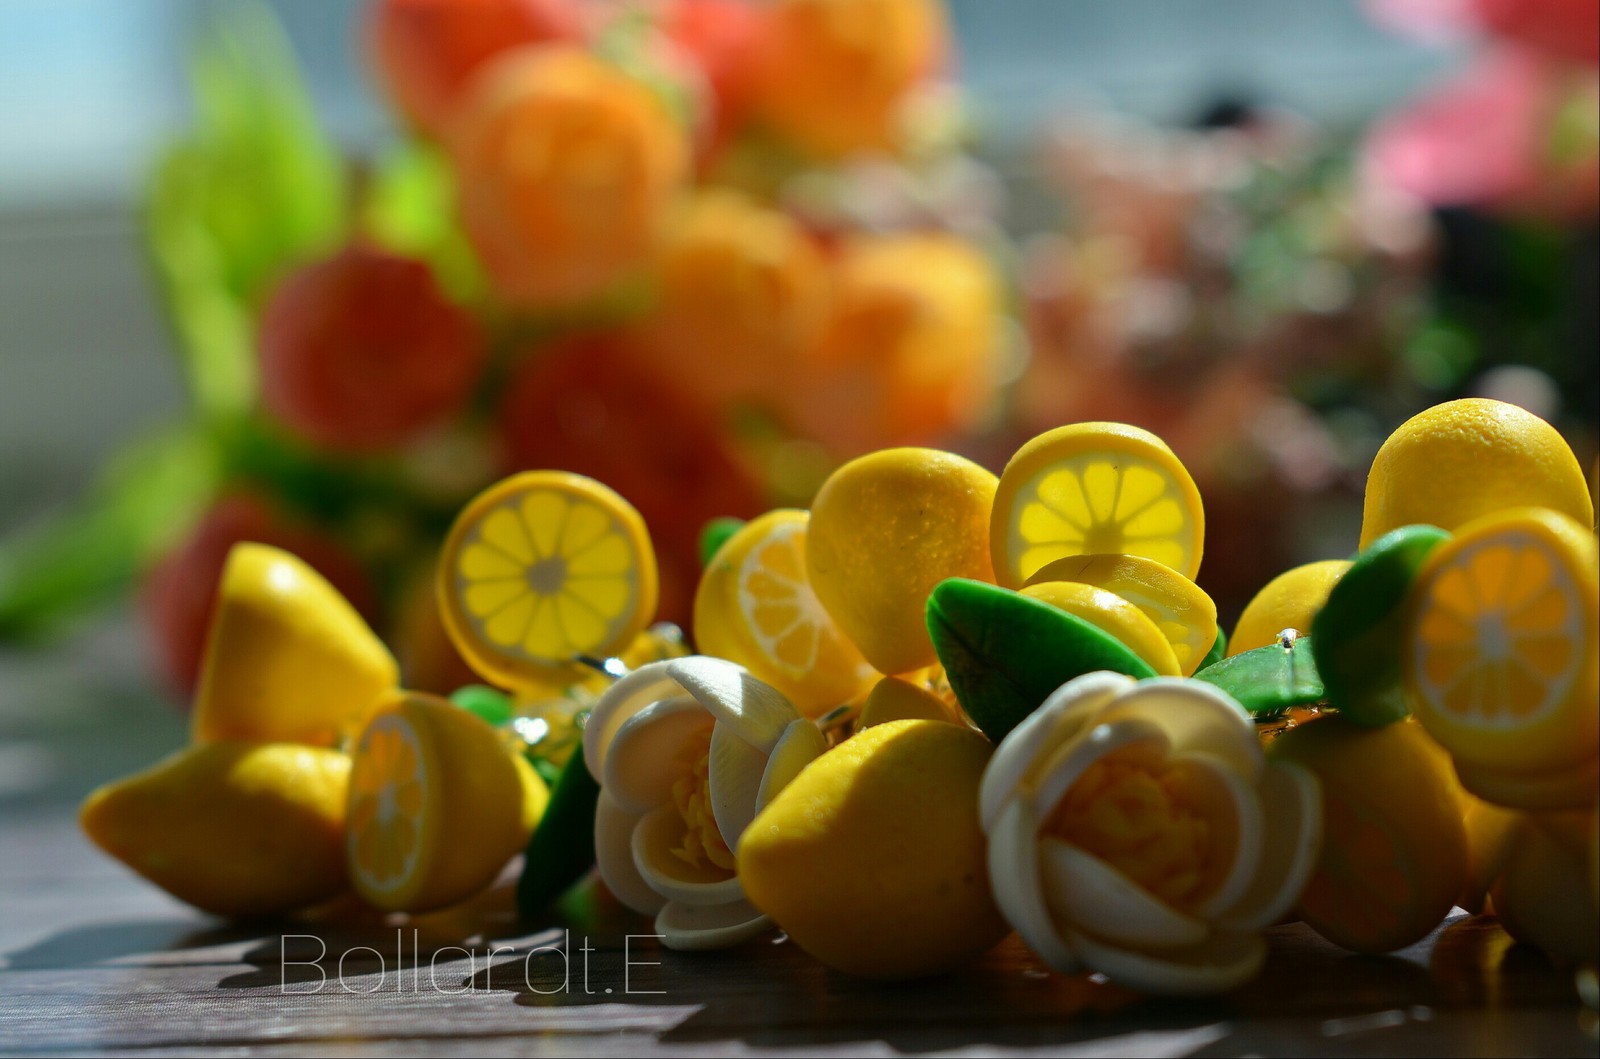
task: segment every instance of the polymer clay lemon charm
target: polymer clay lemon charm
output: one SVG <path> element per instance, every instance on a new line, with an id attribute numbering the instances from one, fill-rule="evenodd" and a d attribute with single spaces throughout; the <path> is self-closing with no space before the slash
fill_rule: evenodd
<path id="1" fill-rule="evenodd" d="M 470 665 L 487 680 L 509 688 L 544 681 L 580 656 L 606 657 L 620 651 L 646 626 L 656 609 L 658 584 L 655 556 L 641 515 L 615 491 L 592 479 L 564 471 L 521 472 L 500 482 L 475 498 L 456 520 L 440 554 L 438 591 L 441 611 L 449 635 Z"/>
<path id="2" fill-rule="evenodd" d="M 1160 562 L 1192 581 L 1201 564 L 1205 519 L 1200 494 L 1187 470 L 1160 437 L 1124 423 L 1073 423 L 1038 435 L 1020 448 L 1004 468 L 995 496 L 990 530 L 993 570 L 1000 585 L 1018 588 L 1047 564 L 1068 556 L 1092 554 L 1132 554 Z"/>

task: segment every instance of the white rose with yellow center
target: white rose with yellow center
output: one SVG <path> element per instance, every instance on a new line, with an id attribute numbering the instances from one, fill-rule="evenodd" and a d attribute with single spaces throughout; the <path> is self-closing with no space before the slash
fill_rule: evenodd
<path id="1" fill-rule="evenodd" d="M 1194 994 L 1228 990 L 1254 977 L 1266 957 L 1262 929 L 1280 919 L 1298 899 L 1317 858 L 1321 829 L 1320 790 L 1313 775 L 1293 764 L 1266 761 L 1249 715 L 1227 694 L 1204 682 L 1178 678 L 1144 680 L 1100 671 L 1064 684 L 1003 740 L 985 771 L 979 798 L 993 892 L 1001 912 L 1034 952 L 1062 973 L 1094 970 L 1127 987 L 1153 992 Z"/>
<path id="2" fill-rule="evenodd" d="M 585 763 L 601 787 L 595 822 L 596 863 L 603 880 L 625 905 L 643 914 L 656 916 L 656 929 L 670 949 L 712 949 L 738 944 L 772 927 L 771 921 L 748 903 L 734 866 L 739 837 L 756 815 L 803 767 L 827 748 L 824 736 L 782 694 L 734 663 L 701 655 L 648 664 L 617 681 L 595 704 L 583 734 Z"/>

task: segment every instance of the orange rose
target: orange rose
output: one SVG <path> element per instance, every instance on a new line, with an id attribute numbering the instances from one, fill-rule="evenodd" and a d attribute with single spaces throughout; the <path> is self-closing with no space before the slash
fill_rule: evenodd
<path id="1" fill-rule="evenodd" d="M 789 414 L 800 431 L 824 442 L 844 456 L 883 446 L 927 442 L 947 433 L 975 428 L 994 398 L 1001 293 L 991 263 L 971 245 L 946 234 L 927 233 L 862 238 L 846 245 L 836 267 L 833 305 L 803 378 L 787 389 L 793 400 Z"/>
<path id="2" fill-rule="evenodd" d="M 935 0 L 781 0 L 769 13 L 758 40 L 759 57 L 754 64 L 754 107 L 757 118 L 805 149 L 827 157 L 894 145 L 896 109 L 910 88 L 938 64 L 945 48 L 946 28 L 943 10 Z"/>
<path id="3" fill-rule="evenodd" d="M 825 313 L 827 277 L 823 257 L 811 240 L 788 216 L 725 190 L 701 193 L 666 243 L 659 263 L 659 308 L 641 329 L 650 348 L 691 391 L 714 403 L 765 398 L 791 383 L 801 356 L 815 340 Z"/>
<path id="4" fill-rule="evenodd" d="M 521 307 L 536 308 L 593 298 L 647 262 L 657 244 L 667 210 L 686 182 L 689 154 L 686 133 L 651 91 L 577 47 L 552 46 L 518 50 L 497 61 L 475 81 L 452 139 L 465 228 L 502 296 Z"/>

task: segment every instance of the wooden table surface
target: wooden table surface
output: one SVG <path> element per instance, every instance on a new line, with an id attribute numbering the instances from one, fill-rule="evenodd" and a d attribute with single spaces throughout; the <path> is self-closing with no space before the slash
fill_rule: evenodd
<path id="1" fill-rule="evenodd" d="M 619 910 L 591 889 L 579 892 L 545 923 L 517 924 L 504 886 L 465 909 L 412 922 L 365 919 L 230 925 L 187 909 L 91 848 L 75 827 L 75 804 L 93 784 L 143 766 L 182 741 L 182 723 L 142 679 L 138 638 L 125 619 L 49 652 L 0 651 L 0 1054 L 492 1054 L 1007 1053 L 1172 1055 L 1364 1054 L 1597 1055 L 1596 1015 L 1579 1004 L 1572 973 L 1511 942 L 1492 920 L 1457 915 L 1426 941 L 1390 957 L 1354 957 L 1298 925 L 1275 928 L 1267 971 L 1254 986 L 1220 999 L 1150 1000 L 1095 979 L 1048 974 L 1013 937 L 960 974 L 902 986 L 864 983 L 832 974 L 776 935 L 723 954 L 675 954 L 657 948 L 647 922 Z"/>

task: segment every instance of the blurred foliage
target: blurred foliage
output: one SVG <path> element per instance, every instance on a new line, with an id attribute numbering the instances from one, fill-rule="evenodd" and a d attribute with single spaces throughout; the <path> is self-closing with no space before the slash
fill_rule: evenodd
<path id="1" fill-rule="evenodd" d="M 171 146 L 156 168 L 149 194 L 147 224 L 149 245 L 179 340 L 177 344 L 196 409 L 203 417 L 243 413 L 253 405 L 257 384 L 253 353 L 253 311 L 268 287 L 288 266 L 337 245 L 344 235 L 349 193 L 342 157 L 320 128 L 282 29 L 264 8 L 251 3 L 220 7 L 195 51 L 191 74 L 197 108 L 192 133 Z"/>

